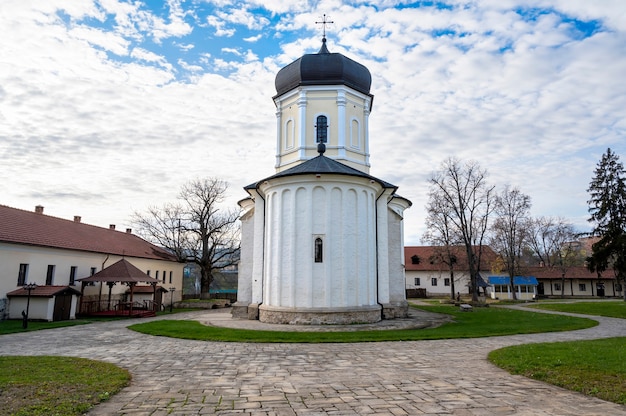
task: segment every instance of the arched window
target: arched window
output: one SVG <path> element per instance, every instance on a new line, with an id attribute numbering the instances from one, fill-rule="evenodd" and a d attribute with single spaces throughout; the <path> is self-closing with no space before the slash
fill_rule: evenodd
<path id="1" fill-rule="evenodd" d="M 322 238 L 318 237 L 315 240 L 315 263 L 319 263 L 323 262 L 323 243 Z"/>
<path id="2" fill-rule="evenodd" d="M 350 145 L 355 148 L 360 148 L 360 137 L 361 135 L 359 121 L 356 119 L 352 119 L 351 121 L 350 136 Z"/>
<path id="3" fill-rule="evenodd" d="M 321 115 L 316 118 L 316 143 L 327 143 L 328 137 L 328 124 L 326 116 Z"/>
<path id="4" fill-rule="evenodd" d="M 285 124 L 285 149 L 289 149 L 294 147 L 294 123 L 292 119 L 289 119 Z"/>

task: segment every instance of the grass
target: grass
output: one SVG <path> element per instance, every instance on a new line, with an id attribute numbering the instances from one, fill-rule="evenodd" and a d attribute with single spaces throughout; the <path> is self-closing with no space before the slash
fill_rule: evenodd
<path id="1" fill-rule="evenodd" d="M 131 378 L 129 372 L 110 364 L 81 358 L 42 356 L 38 357 L 28 356 L 0 356 L 0 415 L 27 416 L 82 415 L 94 405 L 106 400 L 127 385 Z"/>
<path id="2" fill-rule="evenodd" d="M 126 317 L 118 317 L 110 316 L 108 317 L 93 317 L 77 319 L 51 322 L 43 321 L 29 321 L 27 330 L 22 328 L 22 320 L 8 320 L 0 321 L 0 335 L 23 332 L 66 327 L 71 326 L 89 324 L 97 322 L 120 320 L 129 319 Z M 171 314 L 199 310 L 194 308 L 174 308 Z M 163 311 L 157 312 L 157 316 L 170 315 L 169 308 Z"/>
<path id="3" fill-rule="evenodd" d="M 0 321 L 0 335 L 14 333 L 56 328 L 78 325 L 88 324 L 93 322 L 93 320 L 88 320 L 78 319 L 76 320 L 71 320 L 52 322 L 29 321 L 27 330 L 22 328 L 22 320 L 8 320 Z"/>
<path id="4" fill-rule="evenodd" d="M 513 374 L 520 375 L 538 380 L 605 400 L 626 405 L 626 343 L 626 337 L 596 340 L 553 343 L 529 344 L 509 347 L 491 352 L 488 357 L 491 362 Z"/>
<path id="5" fill-rule="evenodd" d="M 474 308 L 474 312 L 460 312 L 457 306 L 446 305 L 419 307 L 424 310 L 452 315 L 455 321 L 436 328 L 420 329 L 353 331 L 337 332 L 258 331 L 207 326 L 196 321 L 176 320 L 164 320 L 142 323 L 128 326 L 133 330 L 150 335 L 208 341 L 286 343 L 358 342 L 430 340 L 435 339 L 466 338 L 574 330 L 596 326 L 597 322 L 589 319 L 497 308 Z"/>
<path id="6" fill-rule="evenodd" d="M 593 315 L 619 318 L 626 319 L 626 302 L 622 301 L 591 301 L 587 302 L 550 303 L 546 304 L 541 303 L 531 306 L 538 308 L 555 311 Z"/>

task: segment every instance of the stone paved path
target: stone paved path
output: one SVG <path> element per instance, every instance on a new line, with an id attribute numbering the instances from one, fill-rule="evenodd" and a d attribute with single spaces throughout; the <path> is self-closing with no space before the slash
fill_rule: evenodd
<path id="1" fill-rule="evenodd" d="M 133 376 L 132 385 L 91 411 L 90 415 L 237 415 L 251 416 L 290 415 L 455 415 L 459 416 L 540 415 L 626 415 L 626 406 L 609 403 L 518 376 L 512 376 L 486 361 L 487 352 L 501 347 L 532 342 L 582 340 L 626 335 L 626 320 L 595 317 L 601 323 L 597 327 L 571 332 L 454 340 L 341 344 L 259 344 L 204 342 L 154 337 L 133 332 L 125 327 L 134 321 L 112 322 L 1 336 L 0 355 L 54 355 L 77 356 L 110 362 L 130 370 Z M 176 315 L 177 319 L 194 319 L 226 323 L 229 319 L 227 309 L 207 312 L 194 312 Z M 239 325 L 255 325 L 254 322 L 238 321 Z"/>

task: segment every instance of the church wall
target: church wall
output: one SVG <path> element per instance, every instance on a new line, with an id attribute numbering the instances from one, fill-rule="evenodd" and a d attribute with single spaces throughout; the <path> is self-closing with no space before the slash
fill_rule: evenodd
<path id="1" fill-rule="evenodd" d="M 339 308 L 377 304 L 376 285 L 375 211 L 374 207 L 376 194 L 380 189 L 378 184 L 372 184 L 365 180 L 360 183 L 351 182 L 338 176 L 332 179 L 324 178 L 323 182 L 313 177 L 308 179 L 300 176 L 285 178 L 280 183 L 267 185 L 263 190 L 266 194 L 267 214 L 268 222 L 266 227 L 267 243 L 264 305 L 294 308 Z M 323 242 L 322 262 L 315 262 L 315 238 L 321 238 Z"/>
<path id="2" fill-rule="evenodd" d="M 254 244 L 254 201 L 250 198 L 239 203 L 244 212 L 240 218 L 241 224 L 241 235 L 240 258 L 238 273 L 237 302 L 247 305 L 252 302 L 252 272 Z"/>

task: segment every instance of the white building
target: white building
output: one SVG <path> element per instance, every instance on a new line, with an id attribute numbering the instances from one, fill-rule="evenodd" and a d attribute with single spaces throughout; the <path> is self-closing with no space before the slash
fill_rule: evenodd
<path id="1" fill-rule="evenodd" d="M 421 292 L 423 296 L 432 297 L 453 297 L 458 293 L 465 295 L 470 293 L 470 275 L 465 246 L 456 246 L 450 247 L 450 257 L 443 246 L 406 246 L 404 250 L 406 261 L 406 288 L 409 293 L 416 293 Z M 484 280 L 490 274 L 497 257 L 496 253 L 489 246 L 482 246 L 481 262 L 479 268 L 479 273 Z M 487 284 L 482 284 L 481 289 L 485 288 Z M 477 253 L 477 246 L 473 249 Z M 452 269 L 448 263 L 452 262 Z M 454 284 L 454 293 L 451 291 Z"/>
<path id="2" fill-rule="evenodd" d="M 242 238 L 238 285 L 238 300 L 233 309 L 233 316 L 277 323 L 338 323 L 375 322 L 384 318 L 405 317 L 408 309 L 404 290 L 403 213 L 410 205 L 409 201 L 395 194 L 397 187 L 370 175 L 368 121 L 374 96 L 370 92 L 371 76 L 366 67 L 338 53 L 329 53 L 324 38 L 319 53 L 305 55 L 279 71 L 275 79 L 277 128 L 275 174 L 245 187 L 250 196 L 240 202 L 242 209 Z"/>
<path id="3" fill-rule="evenodd" d="M 176 287 L 175 300 L 180 300 L 182 293 L 183 264 L 176 262 L 175 258 L 164 250 L 149 243 L 127 230 L 123 232 L 117 231 L 113 225 L 107 229 L 82 223 L 79 216 L 72 221 L 45 215 L 41 206 L 36 207 L 35 211 L 27 211 L 0 205 L 0 319 L 6 317 L 19 318 L 27 300 L 20 288 L 29 283 L 37 284 L 37 288 L 31 292 L 30 319 L 51 320 L 55 315 L 54 311 L 55 305 L 63 319 L 73 319 L 80 308 L 77 298 L 82 289 L 79 280 L 94 274 L 124 258 L 149 275 L 159 280 L 164 288 Z M 82 303 L 106 302 L 109 290 L 106 284 L 95 284 L 84 288 Z M 114 301 L 124 300 L 127 286 L 118 283 L 111 288 Z M 69 301 L 67 308 L 62 304 Z M 12 291 L 11 297 L 6 296 Z"/>

